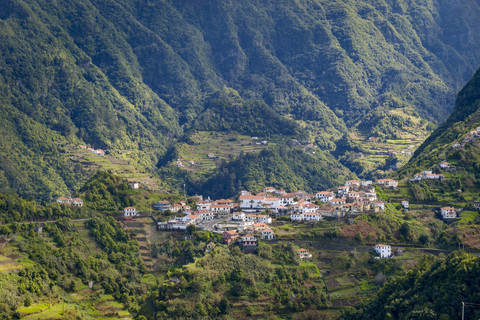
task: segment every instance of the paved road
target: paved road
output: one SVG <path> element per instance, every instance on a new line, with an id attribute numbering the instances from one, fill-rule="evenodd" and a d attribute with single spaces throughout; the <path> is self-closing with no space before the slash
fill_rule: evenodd
<path id="1" fill-rule="evenodd" d="M 222 231 L 215 230 L 215 225 L 225 221 L 227 221 L 231 219 L 230 215 L 229 217 L 224 218 L 211 220 L 212 221 L 207 221 L 203 222 L 200 226 L 202 229 L 206 231 L 210 231 L 218 233 L 222 233 Z"/>

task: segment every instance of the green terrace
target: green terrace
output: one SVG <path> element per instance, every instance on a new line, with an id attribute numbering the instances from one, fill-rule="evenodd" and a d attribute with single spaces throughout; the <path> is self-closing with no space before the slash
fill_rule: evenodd
<path id="1" fill-rule="evenodd" d="M 175 160 L 177 165 L 182 169 L 193 172 L 204 173 L 213 171 L 216 167 L 216 161 L 226 161 L 233 160 L 242 153 L 257 153 L 264 149 L 267 145 L 262 143 L 262 141 L 268 141 L 268 144 L 275 144 L 284 139 L 290 139 L 286 137 L 274 136 L 269 138 L 261 137 L 254 139 L 250 136 L 233 133 L 226 133 L 211 131 L 197 131 L 190 138 L 190 143 L 184 143 L 178 146 L 179 161 Z"/>

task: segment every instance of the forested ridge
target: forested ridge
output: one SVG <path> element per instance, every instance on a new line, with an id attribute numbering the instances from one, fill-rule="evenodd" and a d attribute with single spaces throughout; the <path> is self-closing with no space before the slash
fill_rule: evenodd
<path id="1" fill-rule="evenodd" d="M 18 1 L 2 0 L 0 6 L 0 84 L 1 128 L 0 178 L 2 191 L 19 191 L 23 196 L 46 200 L 78 189 L 85 175 L 81 167 L 68 162 L 64 155 L 65 145 L 85 143 L 96 148 L 126 152 L 133 164 L 151 171 L 168 149 L 197 129 L 233 131 L 251 134 L 260 132 L 307 135 L 323 149 L 335 150 L 335 142 L 353 126 L 382 130 L 395 122 L 381 121 L 387 113 L 374 110 L 408 107 L 427 121 L 440 124 L 450 112 L 455 93 L 471 75 L 480 62 L 477 18 L 480 8 L 475 0 L 443 2 L 430 0 L 421 2 L 405 1 L 303 1 L 299 2 L 211 1 L 85 1 L 72 0 L 61 3 L 37 0 Z M 242 108 L 222 98 L 222 92 L 237 91 Z M 245 122 L 231 124 L 239 115 Z M 253 129 L 249 123 L 260 116 Z"/>
<path id="2" fill-rule="evenodd" d="M 479 258 L 463 252 L 456 252 L 441 260 L 429 259 L 424 259 L 412 270 L 403 276 L 395 278 L 385 284 L 376 297 L 357 306 L 357 311 L 349 313 L 341 318 L 344 319 L 450 319 L 462 319 L 462 302 L 466 302 L 464 319 L 478 318 L 479 314 L 478 307 L 479 302 L 478 298 L 480 269 Z"/>

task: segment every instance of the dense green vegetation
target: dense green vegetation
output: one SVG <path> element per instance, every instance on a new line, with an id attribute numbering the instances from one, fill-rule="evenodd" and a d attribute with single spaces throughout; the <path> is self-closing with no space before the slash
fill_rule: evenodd
<path id="1" fill-rule="evenodd" d="M 50 201 L 56 197 L 78 189 L 85 176 L 82 166 L 69 161 L 64 153 L 66 144 L 86 144 L 109 151 L 127 154 L 130 161 L 143 169 L 151 169 L 171 146 L 193 130 L 204 129 L 253 134 L 300 134 L 324 148 L 334 150 L 336 141 L 354 125 L 370 128 L 379 135 L 387 129 L 388 136 L 396 135 L 392 127 L 410 125 L 386 111 L 402 107 L 410 108 L 422 118 L 438 123 L 448 115 L 455 92 L 471 74 L 480 60 L 479 38 L 468 36 L 480 32 L 475 18 L 480 10 L 475 0 L 444 2 L 340 1 L 288 2 L 216 1 L 206 4 L 169 1 L 159 2 L 121 0 L 103 1 L 85 1 L 73 0 L 63 3 L 39 0 L 22 1 L 2 0 L 0 18 L 0 191 L 18 191 L 22 196 Z M 225 99 L 225 92 L 238 92 L 237 100 Z"/>
<path id="2" fill-rule="evenodd" d="M 86 234 L 82 224 L 75 223 L 69 218 L 59 218 L 56 223 L 44 225 L 43 234 L 36 232 L 35 223 L 6 226 L 14 230 L 14 237 L 10 244 L 10 250 L 15 248 L 22 257 L 28 258 L 23 260 L 21 268 L 18 274 L 9 275 L 5 274 L 0 274 L 0 284 L 2 288 L 0 310 L 1 317 L 7 319 L 18 317 L 21 305 L 28 307 L 34 303 L 45 302 L 48 308 L 49 303 L 56 303 L 70 293 L 76 292 L 91 282 L 94 286 L 90 294 L 98 297 L 98 290 L 108 293 L 134 311 L 137 307 L 136 300 L 146 289 L 140 280 L 145 268 L 139 257 L 139 246 L 114 218 L 104 218 L 89 219 L 84 223 L 91 237 Z"/>
<path id="3" fill-rule="evenodd" d="M 480 314 L 477 307 L 480 302 L 478 295 L 480 271 L 480 260 L 475 256 L 461 252 L 456 252 L 443 259 L 424 259 L 412 270 L 403 276 L 395 278 L 385 284 L 376 297 L 357 306 L 357 310 L 346 314 L 342 319 L 462 319 L 462 302 L 470 303 L 465 306 L 465 319 L 478 318 Z"/>
<path id="4" fill-rule="evenodd" d="M 446 176 L 447 181 L 439 185 L 411 183 L 409 185 L 413 196 L 421 201 L 437 201 L 450 197 L 462 202 L 469 200 L 477 200 L 478 194 L 477 182 L 480 177 L 480 157 L 478 137 L 470 135 L 470 131 L 475 130 L 480 124 L 480 70 L 475 75 L 459 93 L 454 111 L 444 124 L 440 127 L 418 148 L 410 162 L 399 171 L 399 176 L 406 179 L 412 178 L 414 173 L 418 173 L 422 170 L 433 170 L 437 172 L 441 171 L 438 165 L 443 161 L 447 161 L 456 169 L 452 172 L 443 172 Z M 452 146 L 457 142 L 461 144 L 457 149 Z M 430 190 L 432 185 L 434 190 Z"/>
<path id="5" fill-rule="evenodd" d="M 277 113 L 261 100 L 244 101 L 233 89 L 225 89 L 216 93 L 205 103 L 205 109 L 195 121 L 194 129 L 205 131 L 236 132 L 254 136 L 268 137 L 275 134 L 282 134 L 288 136 L 295 136 L 299 126 L 292 120 L 285 119 Z"/>
<path id="6" fill-rule="evenodd" d="M 285 315 L 310 309 L 324 308 L 328 306 L 327 297 L 323 287 L 323 283 L 315 265 L 311 264 L 300 263 L 293 247 L 277 246 L 262 243 L 259 247 L 258 255 L 245 255 L 237 245 L 232 247 L 218 246 L 212 253 L 207 254 L 186 266 L 185 270 L 178 269 L 170 273 L 171 277 L 178 279 L 178 284 L 172 284 L 169 279 L 154 289 L 139 313 L 144 314 L 149 319 L 156 317 L 185 319 L 190 318 L 200 319 L 207 316 L 213 318 L 221 318 L 226 315 L 235 316 L 240 318 L 252 316 L 256 313 Z M 250 306 L 243 310 L 232 306 L 239 302 L 243 303 L 247 301 Z M 198 244 L 203 248 L 205 243 Z M 268 303 L 261 303 L 267 299 Z"/>
<path id="7" fill-rule="evenodd" d="M 88 217 L 89 215 L 88 211 L 82 208 L 76 207 L 71 207 L 56 203 L 46 206 L 38 206 L 38 203 L 34 201 L 27 201 L 15 195 L 4 194 L 0 193 L 0 222 L 4 224 L 6 223 L 19 222 L 30 220 L 34 221 L 55 219 L 63 217 L 76 218 L 81 218 Z"/>
<path id="8" fill-rule="evenodd" d="M 221 164 L 216 174 L 209 178 L 195 176 L 173 166 L 161 170 L 161 176 L 172 184 L 187 181 L 189 192 L 203 194 L 216 198 L 236 196 L 239 190 L 245 189 L 254 192 L 260 191 L 267 186 L 272 186 L 292 191 L 301 190 L 312 192 L 329 188 L 344 183 L 347 177 L 352 176 L 348 171 L 329 154 L 317 149 L 307 149 L 295 147 L 286 143 L 282 143 L 268 147 L 257 154 L 242 154 L 235 160 Z"/>

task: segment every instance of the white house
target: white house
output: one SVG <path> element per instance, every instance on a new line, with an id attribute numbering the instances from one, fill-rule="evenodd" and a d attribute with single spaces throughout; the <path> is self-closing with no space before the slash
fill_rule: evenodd
<path id="1" fill-rule="evenodd" d="M 137 215 L 137 210 L 133 207 L 125 207 L 124 210 L 124 217 L 133 217 Z"/>
<path id="2" fill-rule="evenodd" d="M 282 204 L 279 198 L 270 196 L 246 195 L 240 195 L 239 200 L 239 205 L 242 210 L 256 210 L 254 211 L 269 209 L 274 209 Z"/>
<path id="3" fill-rule="evenodd" d="M 276 191 L 277 190 L 273 187 L 267 187 L 262 190 L 266 193 L 275 193 Z"/>
<path id="4" fill-rule="evenodd" d="M 242 245 L 243 247 L 248 246 L 256 246 L 257 244 L 257 238 L 250 234 L 245 234 L 241 239 Z"/>
<path id="5" fill-rule="evenodd" d="M 391 255 L 391 245 L 377 244 L 374 248 L 376 252 L 380 255 L 380 258 L 389 258 Z"/>
<path id="6" fill-rule="evenodd" d="M 304 213 L 303 216 L 304 221 L 319 221 L 321 217 L 320 216 L 318 213 Z"/>
<path id="7" fill-rule="evenodd" d="M 268 228 L 261 231 L 261 236 L 263 240 L 273 240 L 274 238 L 274 231 Z"/>
<path id="8" fill-rule="evenodd" d="M 348 180 L 345 184 L 345 186 L 354 187 L 358 187 L 356 188 L 360 187 L 361 181 L 359 180 Z"/>
<path id="9" fill-rule="evenodd" d="M 372 181 L 370 180 L 363 180 L 361 183 L 362 187 L 368 187 L 372 185 Z"/>
<path id="10" fill-rule="evenodd" d="M 318 211 L 319 206 L 315 204 L 311 203 L 304 203 L 302 207 L 302 213 L 306 214 L 307 213 L 316 213 L 317 209 Z"/>
<path id="11" fill-rule="evenodd" d="M 257 217 L 257 221 L 261 223 L 270 224 L 272 223 L 272 218 L 270 216 L 266 215 L 258 215 Z"/>
<path id="12" fill-rule="evenodd" d="M 211 202 L 207 200 L 203 200 L 201 201 L 197 201 L 196 204 L 198 210 L 210 210 Z"/>
<path id="13" fill-rule="evenodd" d="M 138 189 L 139 187 L 139 183 L 137 182 L 129 182 L 128 185 L 133 189 Z"/>
<path id="14" fill-rule="evenodd" d="M 201 215 L 200 217 L 198 216 L 189 214 L 182 217 L 175 217 L 173 220 L 179 221 L 185 224 L 195 224 L 199 218 L 201 221 Z"/>
<path id="15" fill-rule="evenodd" d="M 396 188 L 398 185 L 398 181 L 391 179 L 380 179 L 376 181 L 376 183 L 385 186 L 383 187 L 392 188 Z"/>
<path id="16" fill-rule="evenodd" d="M 302 248 L 300 249 L 298 249 L 297 252 L 298 255 L 301 260 L 305 260 L 310 259 L 312 258 L 312 254 L 309 253 L 306 249 Z"/>
<path id="17" fill-rule="evenodd" d="M 70 204 L 71 202 L 70 198 L 62 197 L 61 197 L 57 199 L 56 202 L 62 204 Z"/>
<path id="18" fill-rule="evenodd" d="M 215 204 L 210 206 L 210 210 L 216 215 L 226 214 L 230 213 L 231 207 L 227 205 Z"/>
<path id="19" fill-rule="evenodd" d="M 284 194 L 279 197 L 281 204 L 281 205 L 286 206 L 293 204 L 295 202 L 294 200 L 296 196 L 292 193 L 287 193 L 285 194 Z"/>
<path id="20" fill-rule="evenodd" d="M 331 200 L 335 197 L 333 192 L 325 191 L 320 191 L 322 192 L 318 192 L 315 196 L 315 198 L 319 199 L 322 202 L 327 202 Z"/>
<path id="21" fill-rule="evenodd" d="M 451 207 L 443 207 L 439 210 L 441 210 L 441 214 L 444 219 L 453 219 L 457 217 L 457 214 L 455 208 Z"/>
<path id="22" fill-rule="evenodd" d="M 255 222 L 257 220 L 257 216 L 254 214 L 246 214 L 245 217 L 245 221 L 248 222 Z"/>
<path id="23" fill-rule="evenodd" d="M 337 188 L 338 193 L 340 196 L 348 194 L 349 190 L 350 192 L 350 187 L 348 186 L 341 186 Z"/>
<path id="24" fill-rule="evenodd" d="M 209 221 L 214 219 L 214 213 L 212 211 L 208 210 L 198 210 L 198 212 L 199 216 L 202 221 Z"/>
<path id="25" fill-rule="evenodd" d="M 290 215 L 290 219 L 293 221 L 303 221 L 303 216 L 305 216 L 301 213 L 293 213 Z"/>
<path id="26" fill-rule="evenodd" d="M 439 164 L 440 168 L 445 169 L 446 169 L 450 168 L 450 164 L 447 162 L 443 162 Z"/>
<path id="27" fill-rule="evenodd" d="M 75 207 L 76 206 L 82 207 L 83 205 L 83 200 L 80 198 L 74 198 L 72 199 L 72 203 Z"/>
<path id="28" fill-rule="evenodd" d="M 403 200 L 401 204 L 404 209 L 408 209 L 409 207 L 409 201 Z"/>
<path id="29" fill-rule="evenodd" d="M 443 174 L 439 174 L 429 173 L 431 174 L 427 174 L 423 177 L 426 179 L 435 180 L 441 180 L 441 181 L 445 180 L 445 176 Z"/>
<path id="30" fill-rule="evenodd" d="M 232 216 L 232 220 L 237 221 L 245 221 L 245 213 L 243 212 L 234 212 Z"/>

